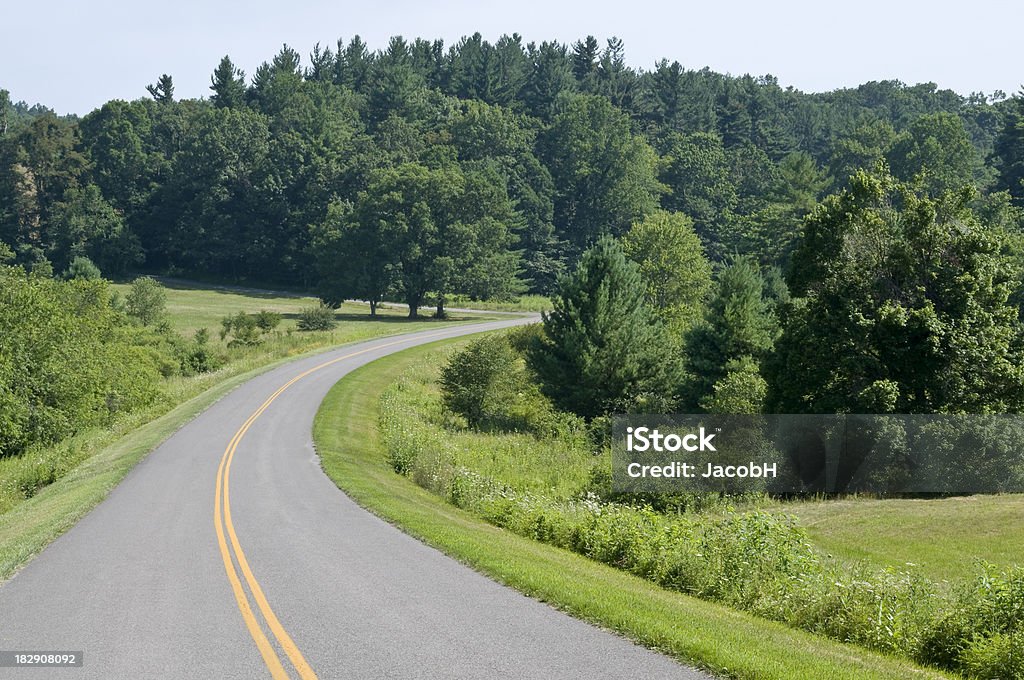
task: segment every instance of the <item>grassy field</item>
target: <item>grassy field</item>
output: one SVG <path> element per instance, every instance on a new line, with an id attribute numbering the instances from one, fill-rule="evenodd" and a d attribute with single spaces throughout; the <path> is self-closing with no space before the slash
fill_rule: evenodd
<path id="1" fill-rule="evenodd" d="M 314 439 L 326 473 L 356 501 L 406 531 L 493 578 L 578 617 L 617 632 L 679 660 L 698 665 L 724 677 L 768 679 L 833 678 L 936 678 L 948 676 L 907 662 L 823 638 L 658 587 L 649 582 L 584 557 L 501 530 L 449 504 L 405 477 L 395 474 L 386 461 L 377 426 L 379 400 L 386 389 L 419 361 L 449 342 L 415 348 L 379 360 L 357 370 L 338 383 L 325 400 L 314 424 Z"/>
<path id="2" fill-rule="evenodd" d="M 817 547 L 848 561 L 864 560 L 882 566 L 904 567 L 909 562 L 935 580 L 966 578 L 976 573 L 978 559 L 1001 565 L 1024 564 L 1024 495 L 998 495 L 919 500 L 903 499 L 880 500 L 863 498 L 823 502 L 798 502 L 779 504 L 778 509 L 796 516 Z"/>
<path id="3" fill-rule="evenodd" d="M 282 314 L 282 322 L 278 330 L 284 332 L 295 329 L 296 316 L 304 308 L 318 306 L 318 300 L 312 297 L 252 290 L 204 287 L 203 285 L 173 281 L 166 284 L 168 321 L 173 329 L 189 337 L 196 329 L 207 328 L 215 341 L 224 317 L 241 311 L 253 313 L 263 310 Z M 366 323 L 379 327 L 384 324 L 403 323 L 407 321 L 405 308 L 380 308 L 378 319 L 371 319 L 367 305 L 347 303 L 337 310 L 337 319 L 344 325 L 348 323 Z M 130 284 L 113 284 L 112 288 L 125 297 L 130 288 Z M 459 315 L 454 315 L 454 320 L 458 320 Z"/>
<path id="4" fill-rule="evenodd" d="M 267 337 L 259 346 L 227 348 L 217 337 L 221 317 L 241 311 L 254 312 L 265 309 L 285 314 L 288 324 L 301 307 L 315 303 L 313 299 L 177 285 L 168 289 L 168 320 L 172 328 L 187 334 L 203 326 L 211 329 L 211 342 L 218 343 L 228 362 L 215 372 L 188 377 L 174 376 L 165 380 L 162 399 L 146 410 L 124 415 L 109 427 L 86 430 L 54 446 L 34 449 L 19 457 L 0 459 L 0 582 L 6 578 L 104 498 L 138 460 L 224 393 L 259 373 L 298 356 L 370 338 L 480 320 L 487 316 L 455 315 L 443 322 L 426 318 L 413 322 L 394 312 L 371 321 L 366 308 L 354 305 L 340 311 L 334 331 L 277 333 Z M 128 286 L 116 286 L 123 293 Z"/>
<path id="5" fill-rule="evenodd" d="M 495 311 L 518 312 L 537 312 L 550 311 L 554 308 L 549 297 L 538 295 L 523 295 L 513 301 L 500 302 L 496 301 L 473 301 L 465 297 L 455 296 L 446 304 L 453 308 L 465 308 Z"/>

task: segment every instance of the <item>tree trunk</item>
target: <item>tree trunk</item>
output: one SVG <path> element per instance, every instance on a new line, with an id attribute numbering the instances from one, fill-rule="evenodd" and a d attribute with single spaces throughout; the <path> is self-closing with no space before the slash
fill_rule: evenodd
<path id="1" fill-rule="evenodd" d="M 370 317 L 377 317 L 376 311 L 378 302 L 372 299 L 369 301 L 370 307 Z"/>
<path id="2" fill-rule="evenodd" d="M 419 295 L 414 296 L 407 296 L 407 303 L 409 307 L 409 311 L 408 318 L 412 319 L 416 319 L 419 317 L 418 312 L 418 308 L 423 296 Z"/>

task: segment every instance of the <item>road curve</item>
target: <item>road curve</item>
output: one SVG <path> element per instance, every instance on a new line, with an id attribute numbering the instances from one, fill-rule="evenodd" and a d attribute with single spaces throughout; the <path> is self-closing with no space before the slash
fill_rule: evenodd
<path id="1" fill-rule="evenodd" d="M 256 377 L 209 408 L 141 461 L 106 499 L 0 589 L 0 650 L 78 650 L 84 652 L 83 667 L 62 669 L 0 668 L 2 678 L 258 678 L 262 677 L 377 678 L 703 678 L 707 676 L 570 617 L 492 581 L 410 537 L 356 505 L 323 474 L 310 439 L 313 416 L 330 387 L 346 373 L 383 355 L 425 342 L 523 323 L 522 318 L 376 339 L 298 360 Z"/>

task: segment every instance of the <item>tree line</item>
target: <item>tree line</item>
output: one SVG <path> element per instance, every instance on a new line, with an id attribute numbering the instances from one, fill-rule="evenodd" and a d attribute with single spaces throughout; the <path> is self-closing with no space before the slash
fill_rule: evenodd
<path id="1" fill-rule="evenodd" d="M 76 257 L 87 257 L 109 276 L 140 270 L 316 288 L 327 301 L 400 297 L 415 307 L 429 299 L 441 312 L 451 294 L 500 299 L 525 291 L 551 293 L 557 282 L 602 235 L 621 237 L 636 224 L 661 214 L 688 219 L 711 263 L 746 254 L 765 270 L 790 268 L 805 219 L 824 195 L 844 190 L 855 171 L 885 162 L 894 179 L 933 199 L 967 185 L 978 190 L 968 208 L 982 219 L 1016 229 L 1024 189 L 1023 100 L 1001 94 L 961 96 L 928 84 L 911 86 L 889 81 L 815 95 L 781 87 L 775 77 L 730 76 L 661 61 L 648 71 L 627 67 L 621 40 L 527 43 L 516 34 L 491 43 L 476 34 L 447 47 L 441 41 L 393 39 L 383 50 L 372 51 L 357 37 L 332 47 L 315 46 L 306 59 L 287 45 L 249 78 L 226 57 L 214 68 L 208 99 L 178 100 L 171 75 L 161 75 L 137 101 L 111 101 L 80 119 L 0 98 L 0 238 L 25 268 L 63 273 Z"/>

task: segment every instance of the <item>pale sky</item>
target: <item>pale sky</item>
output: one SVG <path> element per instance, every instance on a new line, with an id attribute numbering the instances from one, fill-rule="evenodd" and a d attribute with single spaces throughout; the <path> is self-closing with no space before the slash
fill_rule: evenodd
<path id="1" fill-rule="evenodd" d="M 571 43 L 591 33 L 602 42 L 613 35 L 624 39 L 629 65 L 649 69 L 662 57 L 696 70 L 705 66 L 730 74 L 776 75 L 782 85 L 809 91 L 823 91 L 883 79 L 898 79 L 908 83 L 929 82 L 964 93 L 1018 92 L 1024 79 L 1019 46 L 1024 4 L 1006 0 L 945 1 L 853 0 L 837 2 L 801 0 L 732 2 L 717 0 L 662 2 L 635 0 L 572 2 L 521 0 L 495 4 L 480 0 L 352 2 L 345 0 L 250 0 L 246 2 L 183 0 L 162 4 L 116 0 L 54 0 L 47 2 L 4 0 L 0 13 L 0 88 L 9 90 L 13 101 L 41 102 L 61 113 L 86 113 L 110 99 L 133 99 L 147 95 L 144 87 L 164 72 L 173 75 L 177 98 L 209 96 L 209 76 L 225 53 L 250 76 L 261 62 L 270 59 L 286 42 L 306 57 L 316 42 L 331 46 L 358 33 L 374 50 L 385 46 L 390 35 L 444 39 L 447 45 L 476 31 L 492 42 L 504 33 L 520 32 L 525 42 L 551 40 Z"/>

